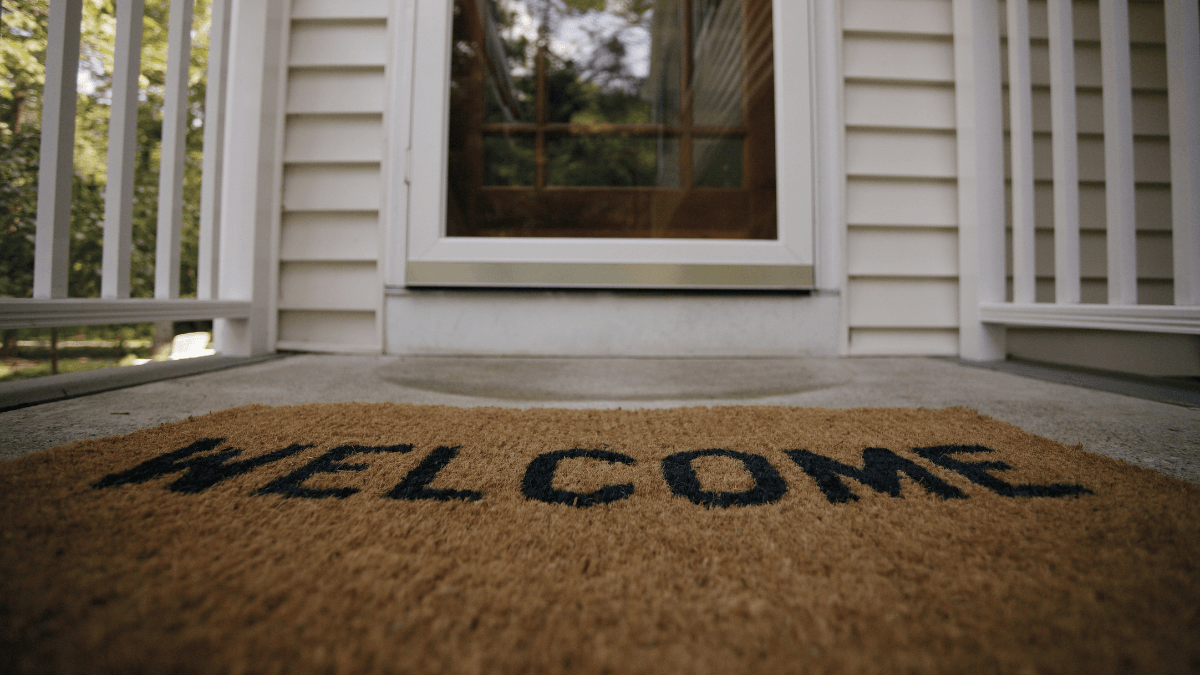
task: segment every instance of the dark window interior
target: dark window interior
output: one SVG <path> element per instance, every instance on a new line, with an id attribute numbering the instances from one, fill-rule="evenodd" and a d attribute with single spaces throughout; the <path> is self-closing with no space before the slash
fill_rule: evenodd
<path id="1" fill-rule="evenodd" d="M 447 232 L 448 236 L 597 237 L 775 239 L 777 231 L 771 0 L 455 0 L 451 82 Z"/>

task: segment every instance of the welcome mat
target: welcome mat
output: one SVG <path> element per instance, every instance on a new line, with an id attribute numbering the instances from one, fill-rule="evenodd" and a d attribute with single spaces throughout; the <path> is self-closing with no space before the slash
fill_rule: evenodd
<path id="1" fill-rule="evenodd" d="M 0 464 L 0 669 L 5 672 L 456 673 L 873 673 L 1200 672 L 1200 488 L 1027 433 L 966 409 L 820 409 L 736 407 L 625 411 L 473 408 L 380 404 L 339 404 L 229 410 L 123 436 L 76 443 Z"/>

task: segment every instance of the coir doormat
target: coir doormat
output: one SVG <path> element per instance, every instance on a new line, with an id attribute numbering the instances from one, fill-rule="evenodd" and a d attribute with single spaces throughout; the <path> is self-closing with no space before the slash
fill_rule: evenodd
<path id="1" fill-rule="evenodd" d="M 339 404 L 234 409 L 119 437 L 82 442 L 0 464 L 0 645 L 4 672 L 457 673 L 908 673 L 1200 672 L 1200 488 L 1035 436 L 966 409 L 814 409 L 741 407 L 630 411 L 465 409 L 387 404 Z"/>

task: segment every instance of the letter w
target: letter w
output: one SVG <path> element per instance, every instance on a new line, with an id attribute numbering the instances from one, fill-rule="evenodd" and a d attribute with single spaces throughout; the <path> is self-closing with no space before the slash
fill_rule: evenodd
<path id="1" fill-rule="evenodd" d="M 234 462 L 229 461 L 243 452 L 239 449 L 229 449 L 193 458 L 196 454 L 213 450 L 224 442 L 224 438 L 205 438 L 179 449 L 149 460 L 123 472 L 111 474 L 92 484 L 96 489 L 145 482 L 161 476 L 182 472 L 185 473 L 167 487 L 170 491 L 188 493 L 199 493 L 225 480 L 295 454 L 311 446 L 298 444 L 245 460 Z"/>
<path id="2" fill-rule="evenodd" d="M 900 497 L 900 474 L 903 473 L 923 487 L 926 491 L 947 499 L 964 499 L 968 497 L 961 490 L 943 481 L 912 461 L 897 455 L 888 449 L 870 447 L 863 450 L 863 468 L 859 469 L 826 457 L 804 450 L 788 450 L 784 452 L 814 479 L 830 503 L 844 503 L 860 499 L 842 481 L 839 476 L 845 476 L 861 483 L 878 492 L 883 492 L 893 497 Z"/>

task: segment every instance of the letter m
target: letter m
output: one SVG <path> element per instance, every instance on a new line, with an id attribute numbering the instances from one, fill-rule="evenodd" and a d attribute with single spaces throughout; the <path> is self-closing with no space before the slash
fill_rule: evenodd
<path id="1" fill-rule="evenodd" d="M 900 497 L 900 474 L 904 474 L 928 491 L 945 499 L 963 499 L 967 496 L 959 489 L 941 480 L 919 465 L 884 448 L 869 447 L 863 450 L 863 467 L 860 469 L 805 450 L 790 450 L 784 451 L 804 472 L 814 479 L 830 503 L 846 503 L 860 498 L 843 483 L 840 476 L 848 477 L 878 492 L 882 492 L 894 497 Z"/>
<path id="2" fill-rule="evenodd" d="M 102 488 L 141 483 L 163 476 L 183 472 L 181 476 L 167 487 L 170 491 L 188 493 L 199 493 L 226 479 L 246 473 L 254 469 L 297 453 L 311 446 L 307 445 L 295 445 L 240 461 L 229 461 L 243 452 L 239 449 L 230 449 L 209 453 L 224 442 L 224 438 L 204 438 L 187 446 L 146 461 L 128 470 L 108 475 L 92 485 L 96 488 Z"/>

